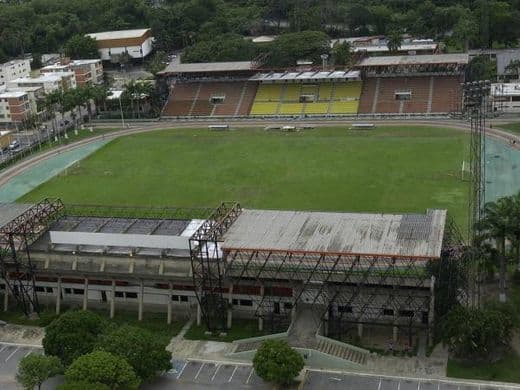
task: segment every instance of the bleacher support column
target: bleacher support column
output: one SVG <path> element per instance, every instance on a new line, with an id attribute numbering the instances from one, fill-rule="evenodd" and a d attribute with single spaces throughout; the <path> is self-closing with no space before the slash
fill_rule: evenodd
<path id="1" fill-rule="evenodd" d="M 85 278 L 84 281 L 83 300 L 83 305 L 82 309 L 85 310 L 87 310 L 88 302 L 88 278 Z"/>
<path id="2" fill-rule="evenodd" d="M 258 319 L 258 329 L 259 331 L 263 331 L 263 319 L 262 314 L 264 313 L 260 313 L 260 315 Z M 262 301 L 265 293 L 265 286 L 262 284 L 260 287 L 260 295 Z"/>
<path id="3" fill-rule="evenodd" d="M 140 281 L 139 289 L 138 316 L 138 321 L 142 321 L 143 317 L 143 312 L 144 292 L 144 283 L 142 279 Z"/>
<path id="4" fill-rule="evenodd" d="M 201 324 L 202 310 L 200 304 L 201 303 L 197 301 L 197 315 L 196 320 L 197 326 L 200 326 Z M 202 296 L 202 289 L 199 289 L 199 296 Z"/>
<path id="5" fill-rule="evenodd" d="M 433 332 L 435 313 L 434 314 L 435 302 L 435 283 L 436 281 L 435 276 L 431 276 L 430 295 L 430 302 L 428 316 L 428 344 L 429 346 L 433 346 Z"/>
<path id="6" fill-rule="evenodd" d="M 363 335 L 363 325 L 362 323 L 358 323 L 357 326 L 358 335 L 359 339 L 362 339 Z"/>
<path id="7" fill-rule="evenodd" d="M 9 303 L 9 293 L 8 282 L 9 281 L 5 280 L 4 299 L 4 311 L 5 313 L 8 309 Z M 5 279 L 9 278 L 8 277 L 7 272 L 6 275 Z"/>
<path id="8" fill-rule="evenodd" d="M 111 288 L 111 292 L 110 311 L 110 319 L 113 319 L 115 315 L 115 300 L 116 284 L 114 278 L 112 281 Z"/>
<path id="9" fill-rule="evenodd" d="M 167 324 L 170 325 L 172 321 L 172 306 L 173 302 L 172 298 L 173 292 L 173 286 L 172 282 L 170 282 L 168 283 L 169 289 L 168 299 L 167 308 Z"/>
<path id="10" fill-rule="evenodd" d="M 233 284 L 230 284 L 228 295 L 228 300 L 227 319 L 227 329 L 231 329 L 232 325 L 232 310 Z"/>
<path id="11" fill-rule="evenodd" d="M 398 318 L 398 311 L 394 309 L 393 316 L 392 338 L 392 339 L 395 345 L 396 344 L 398 340 L 398 328 L 397 324 Z M 396 294 L 395 295 L 396 286 L 395 281 L 393 285 L 393 291 L 394 289 L 393 295 L 395 298 Z"/>
<path id="12" fill-rule="evenodd" d="M 57 285 L 56 304 L 56 315 L 58 315 L 60 314 L 61 306 L 61 277 L 58 277 L 57 281 Z"/>

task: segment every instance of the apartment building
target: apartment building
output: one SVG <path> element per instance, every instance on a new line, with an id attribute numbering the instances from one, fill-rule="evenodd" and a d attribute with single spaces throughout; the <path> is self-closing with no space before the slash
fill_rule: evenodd
<path id="1" fill-rule="evenodd" d="M 0 94 L 0 123 L 3 124 L 20 123 L 29 117 L 32 112 L 32 106 L 29 99 L 28 93 L 23 91 L 6 91 L 1 93 Z"/>
<path id="2" fill-rule="evenodd" d="M 98 85 L 103 83 L 103 67 L 101 59 L 87 59 L 85 60 L 76 60 L 72 61 L 64 60 L 60 63 L 46 66 L 40 69 L 41 74 L 69 72 L 74 72 L 77 85 L 81 86 L 89 84 L 94 85 Z"/>
<path id="3" fill-rule="evenodd" d="M 38 87 L 42 87 L 45 93 L 49 93 L 59 89 L 64 90 L 76 88 L 76 80 L 75 73 L 70 71 L 66 72 L 56 71 L 58 72 L 44 73 L 38 77 L 30 78 L 28 77 L 20 78 L 13 80 L 8 83 L 8 88 L 12 89 L 15 88 Z"/>
<path id="4" fill-rule="evenodd" d="M 0 65 L 0 86 L 5 85 L 10 81 L 18 78 L 31 76 L 30 75 L 31 70 L 30 65 L 30 59 L 22 59 L 20 60 L 14 60 L 1 64 Z"/>

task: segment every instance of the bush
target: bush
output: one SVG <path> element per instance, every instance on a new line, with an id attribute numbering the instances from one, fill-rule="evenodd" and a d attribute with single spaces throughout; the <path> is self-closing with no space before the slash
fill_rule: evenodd
<path id="1" fill-rule="evenodd" d="M 508 305 L 498 304 L 479 309 L 473 308 L 467 308 L 460 306 L 454 309 L 447 315 L 442 324 L 442 342 L 447 345 L 456 358 L 466 360 L 480 360 L 500 357 L 501 353 L 508 348 L 511 340 L 513 331 L 516 327 L 516 314 Z"/>
<path id="2" fill-rule="evenodd" d="M 79 357 L 70 366 L 65 373 L 67 382 L 76 383 L 100 383 L 106 385 L 113 390 L 128 390 L 137 389 L 140 383 L 134 371 L 127 361 L 123 358 L 104 351 L 95 351 Z"/>
<path id="3" fill-rule="evenodd" d="M 291 383 L 304 367 L 304 361 L 302 356 L 287 344 L 287 342 L 280 340 L 268 340 L 263 343 L 255 355 L 253 360 L 253 364 L 255 371 L 260 377 L 266 381 L 281 384 L 287 384 Z"/>
<path id="4" fill-rule="evenodd" d="M 79 382 L 67 382 L 65 383 L 60 385 L 55 389 L 58 390 L 110 390 L 110 387 L 106 385 L 101 383 Z"/>
<path id="5" fill-rule="evenodd" d="M 65 313 L 55 320 L 46 328 L 46 332 L 43 341 L 43 346 L 46 354 L 56 356 L 60 359 L 65 366 L 69 365 L 78 357 L 92 351 L 99 335 L 103 334 L 108 328 L 108 322 L 100 316 L 94 313 L 86 311 L 70 311 Z"/>
<path id="6" fill-rule="evenodd" d="M 133 368 L 137 376 L 144 381 L 153 378 L 157 372 L 167 370 L 171 368 L 171 354 L 165 349 L 166 345 L 162 344 L 151 332 L 137 327 L 129 326 L 123 326 L 101 337 L 95 348 L 123 357 Z"/>
<path id="7" fill-rule="evenodd" d="M 20 360 L 16 377 L 18 382 L 27 389 L 33 389 L 37 385 L 39 390 L 42 383 L 46 380 L 59 374 L 63 373 L 63 367 L 59 359 L 54 356 L 47 356 L 31 353 Z"/>

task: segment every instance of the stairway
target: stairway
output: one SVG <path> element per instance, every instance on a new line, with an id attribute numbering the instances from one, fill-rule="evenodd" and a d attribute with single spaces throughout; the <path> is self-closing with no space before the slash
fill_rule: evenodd
<path id="1" fill-rule="evenodd" d="M 381 79 L 378 77 L 376 80 L 376 85 L 374 95 L 371 112 L 374 114 L 376 112 L 380 88 Z"/>
<path id="2" fill-rule="evenodd" d="M 333 340 L 320 337 L 316 348 L 315 349 L 323 353 L 331 355 L 341 359 L 347 360 L 354 363 L 361 365 L 365 365 L 367 361 L 368 353 L 354 348 L 350 345 Z"/>
<path id="3" fill-rule="evenodd" d="M 428 99 L 427 112 L 428 114 L 431 113 L 432 109 L 433 96 L 434 92 L 434 77 L 432 76 L 430 77 L 429 90 L 429 95 Z"/>
<path id="4" fill-rule="evenodd" d="M 193 111 L 197 101 L 198 101 L 198 97 L 199 97 L 202 86 L 202 83 L 199 83 L 195 96 L 193 99 L 192 105 L 191 105 L 189 113 L 189 116 L 192 116 Z"/>
<path id="5" fill-rule="evenodd" d="M 233 116 L 236 117 L 240 111 L 241 106 L 242 106 L 245 94 L 248 87 L 248 82 L 246 81 L 243 86 L 242 89 L 240 97 L 237 105 Z"/>

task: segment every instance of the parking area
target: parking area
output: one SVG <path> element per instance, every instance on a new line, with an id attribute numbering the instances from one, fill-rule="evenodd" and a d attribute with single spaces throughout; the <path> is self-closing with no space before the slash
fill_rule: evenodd
<path id="1" fill-rule="evenodd" d="M 0 343 L 0 389 L 11 390 L 22 388 L 17 383 L 15 377 L 17 370 L 19 361 L 24 357 L 31 353 L 43 353 L 42 347 L 37 347 L 4 343 Z"/>
<path id="2" fill-rule="evenodd" d="M 356 374 L 338 374 L 330 372 L 314 371 L 308 371 L 305 380 L 303 389 L 310 390 L 349 390 L 353 389 L 374 390 L 505 390 L 520 389 L 520 386 L 510 386 L 460 381 L 419 379 L 380 376 Z"/>
<path id="3" fill-rule="evenodd" d="M 144 388 L 148 390 L 171 389 L 187 389 L 191 390 L 212 388 L 213 389 L 224 389 L 231 390 L 248 388 L 249 389 L 273 389 L 273 386 L 266 383 L 255 374 L 253 367 L 249 364 L 216 363 L 212 362 L 174 360 L 172 369 L 169 373 L 153 383 Z"/>

